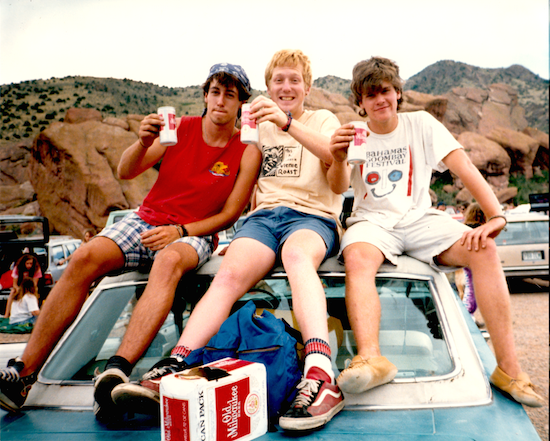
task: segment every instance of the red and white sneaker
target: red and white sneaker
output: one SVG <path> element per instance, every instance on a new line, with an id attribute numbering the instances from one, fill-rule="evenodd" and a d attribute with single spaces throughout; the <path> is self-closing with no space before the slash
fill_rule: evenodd
<path id="1" fill-rule="evenodd" d="M 279 420 L 280 427 L 286 430 L 302 431 L 315 429 L 323 426 L 344 408 L 344 397 L 338 386 L 331 383 L 330 378 L 322 369 L 315 367 L 311 367 L 308 372 L 307 377 L 303 379 L 297 386 L 298 393 L 289 410 Z"/>

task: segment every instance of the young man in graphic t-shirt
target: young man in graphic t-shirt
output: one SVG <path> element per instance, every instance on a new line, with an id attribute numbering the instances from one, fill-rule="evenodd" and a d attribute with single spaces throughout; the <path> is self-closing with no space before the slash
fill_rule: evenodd
<path id="1" fill-rule="evenodd" d="M 346 152 L 354 133 L 353 125 L 345 125 L 336 131 L 331 140 L 331 148 L 334 158 L 331 171 L 338 175 L 345 187 L 351 182 L 355 197 L 354 210 L 347 222 L 348 227 L 342 241 L 341 250 L 346 270 L 346 300 L 348 316 L 357 342 L 358 354 L 347 369 L 340 374 L 337 381 L 343 392 L 360 393 L 393 380 L 397 372 L 396 367 L 380 354 L 378 338 L 381 309 L 375 283 L 375 275 L 385 259 L 395 264 L 397 256 L 405 253 L 441 271 L 454 271 L 458 266 L 471 268 L 477 300 L 493 342 L 498 365 L 490 379 L 493 384 L 523 404 L 536 407 L 543 405 L 543 399 L 535 393 L 527 375 L 521 371 L 514 346 L 508 289 L 493 238 L 506 226 L 506 219 L 493 192 L 465 153 L 462 147 L 440 122 L 426 112 L 396 113 L 402 98 L 402 83 L 397 65 L 386 58 L 374 57 L 355 65 L 351 87 L 356 101 L 368 118 L 367 162 L 363 166 L 350 169 L 346 161 Z M 432 209 L 429 188 L 433 169 L 443 171 L 448 169 L 459 177 L 480 205 L 488 220 L 485 224 L 473 229 L 454 220 L 443 212 Z"/>
<path id="2" fill-rule="evenodd" d="M 148 347 L 170 311 L 177 285 L 182 275 L 204 263 L 216 247 L 216 234 L 236 221 L 249 201 L 259 170 L 261 155 L 254 145 L 247 146 L 240 142 L 240 133 L 235 126 L 241 106 L 251 95 L 250 82 L 241 66 L 224 63 L 213 65 L 203 86 L 206 109 L 204 117 L 183 117 L 177 121 L 178 144 L 169 147 L 161 146 L 158 137 L 160 127 L 165 123 L 158 114 L 150 114 L 141 121 L 138 140 L 123 153 L 117 170 L 122 179 L 134 178 L 162 160 L 157 181 L 138 210 L 103 231 L 75 252 L 65 272 L 48 297 L 22 357 L 11 361 L 7 368 L 0 370 L 0 406 L 9 411 L 17 411 L 24 403 L 29 386 L 36 380 L 37 373 L 65 330 L 77 315 L 85 300 L 92 282 L 107 273 L 125 268 L 134 268 L 152 262 L 148 284 L 134 310 L 123 340 L 115 355 L 107 361 L 104 372 L 95 379 L 95 412 L 98 419 L 107 418 L 115 414 L 116 407 L 111 397 L 111 391 L 118 384 L 128 382 L 133 366 Z"/>
<path id="3" fill-rule="evenodd" d="M 323 287 L 317 273 L 318 268 L 325 258 L 337 251 L 341 227 L 338 220 L 342 205 L 340 193 L 346 189 L 334 188 L 328 170 L 332 157 L 329 150 L 330 135 L 341 125 L 337 118 L 327 110 L 308 111 L 304 109 L 304 101 L 311 88 L 312 79 L 309 59 L 299 50 L 281 50 L 274 55 L 266 70 L 266 86 L 271 99 L 261 96 L 251 102 L 251 117 L 259 123 L 260 137 L 259 145 L 263 158 L 253 209 L 231 242 L 220 268 L 210 287 L 195 308 L 172 355 L 154 366 L 143 378 L 140 385 L 120 385 L 112 392 L 128 402 L 133 398 L 139 403 L 148 402 L 159 407 L 159 384 L 162 377 L 185 368 L 185 357 L 193 350 L 204 346 L 217 331 L 228 316 L 234 303 L 265 276 L 279 259 L 286 271 L 292 292 L 293 309 L 305 343 L 305 367 L 304 377 L 297 387 L 297 396 L 290 409 L 278 422 L 285 430 L 308 430 L 322 426 L 344 407 L 343 397 L 334 380 L 328 334 L 326 301 Z"/>

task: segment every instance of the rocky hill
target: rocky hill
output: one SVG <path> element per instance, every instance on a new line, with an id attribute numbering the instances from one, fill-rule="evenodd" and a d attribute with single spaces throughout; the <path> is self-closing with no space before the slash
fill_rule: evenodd
<path id="1" fill-rule="evenodd" d="M 409 79 L 405 82 L 404 90 L 410 90 L 435 95 L 445 95 L 457 87 L 464 88 L 488 89 L 490 85 L 497 83 L 509 85 L 517 91 L 519 105 L 525 109 L 525 117 L 530 125 L 548 134 L 549 122 L 549 98 L 548 94 L 549 82 L 520 65 L 513 65 L 507 68 L 487 69 L 449 60 L 445 60 L 434 63 Z M 351 92 L 349 86 L 352 81 L 333 76 L 326 76 L 314 80 L 314 86 L 349 97 Z"/>

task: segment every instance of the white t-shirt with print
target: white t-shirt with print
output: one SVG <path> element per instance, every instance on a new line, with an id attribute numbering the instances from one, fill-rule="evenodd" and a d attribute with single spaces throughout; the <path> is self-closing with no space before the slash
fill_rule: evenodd
<path id="1" fill-rule="evenodd" d="M 406 227 L 421 218 L 432 205 L 429 190 L 433 169 L 442 172 L 447 169 L 442 160 L 452 151 L 462 147 L 445 127 L 431 115 L 424 111 L 398 114 L 398 126 L 392 133 L 380 135 L 370 131 L 367 141 L 367 162 L 360 166 L 352 166 L 351 183 L 355 196 L 353 213 L 347 221 L 348 226 L 362 220 L 366 220 L 390 230 L 396 227 Z"/>

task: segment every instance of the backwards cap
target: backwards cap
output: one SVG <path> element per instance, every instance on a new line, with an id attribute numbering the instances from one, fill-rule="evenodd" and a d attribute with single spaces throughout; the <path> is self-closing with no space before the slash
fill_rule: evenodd
<path id="1" fill-rule="evenodd" d="M 247 93 L 251 95 L 251 88 L 249 79 L 246 73 L 242 67 L 238 65 L 227 63 L 219 63 L 212 66 L 209 73 L 206 82 L 214 75 L 221 72 L 224 72 L 232 76 L 239 81 Z"/>

